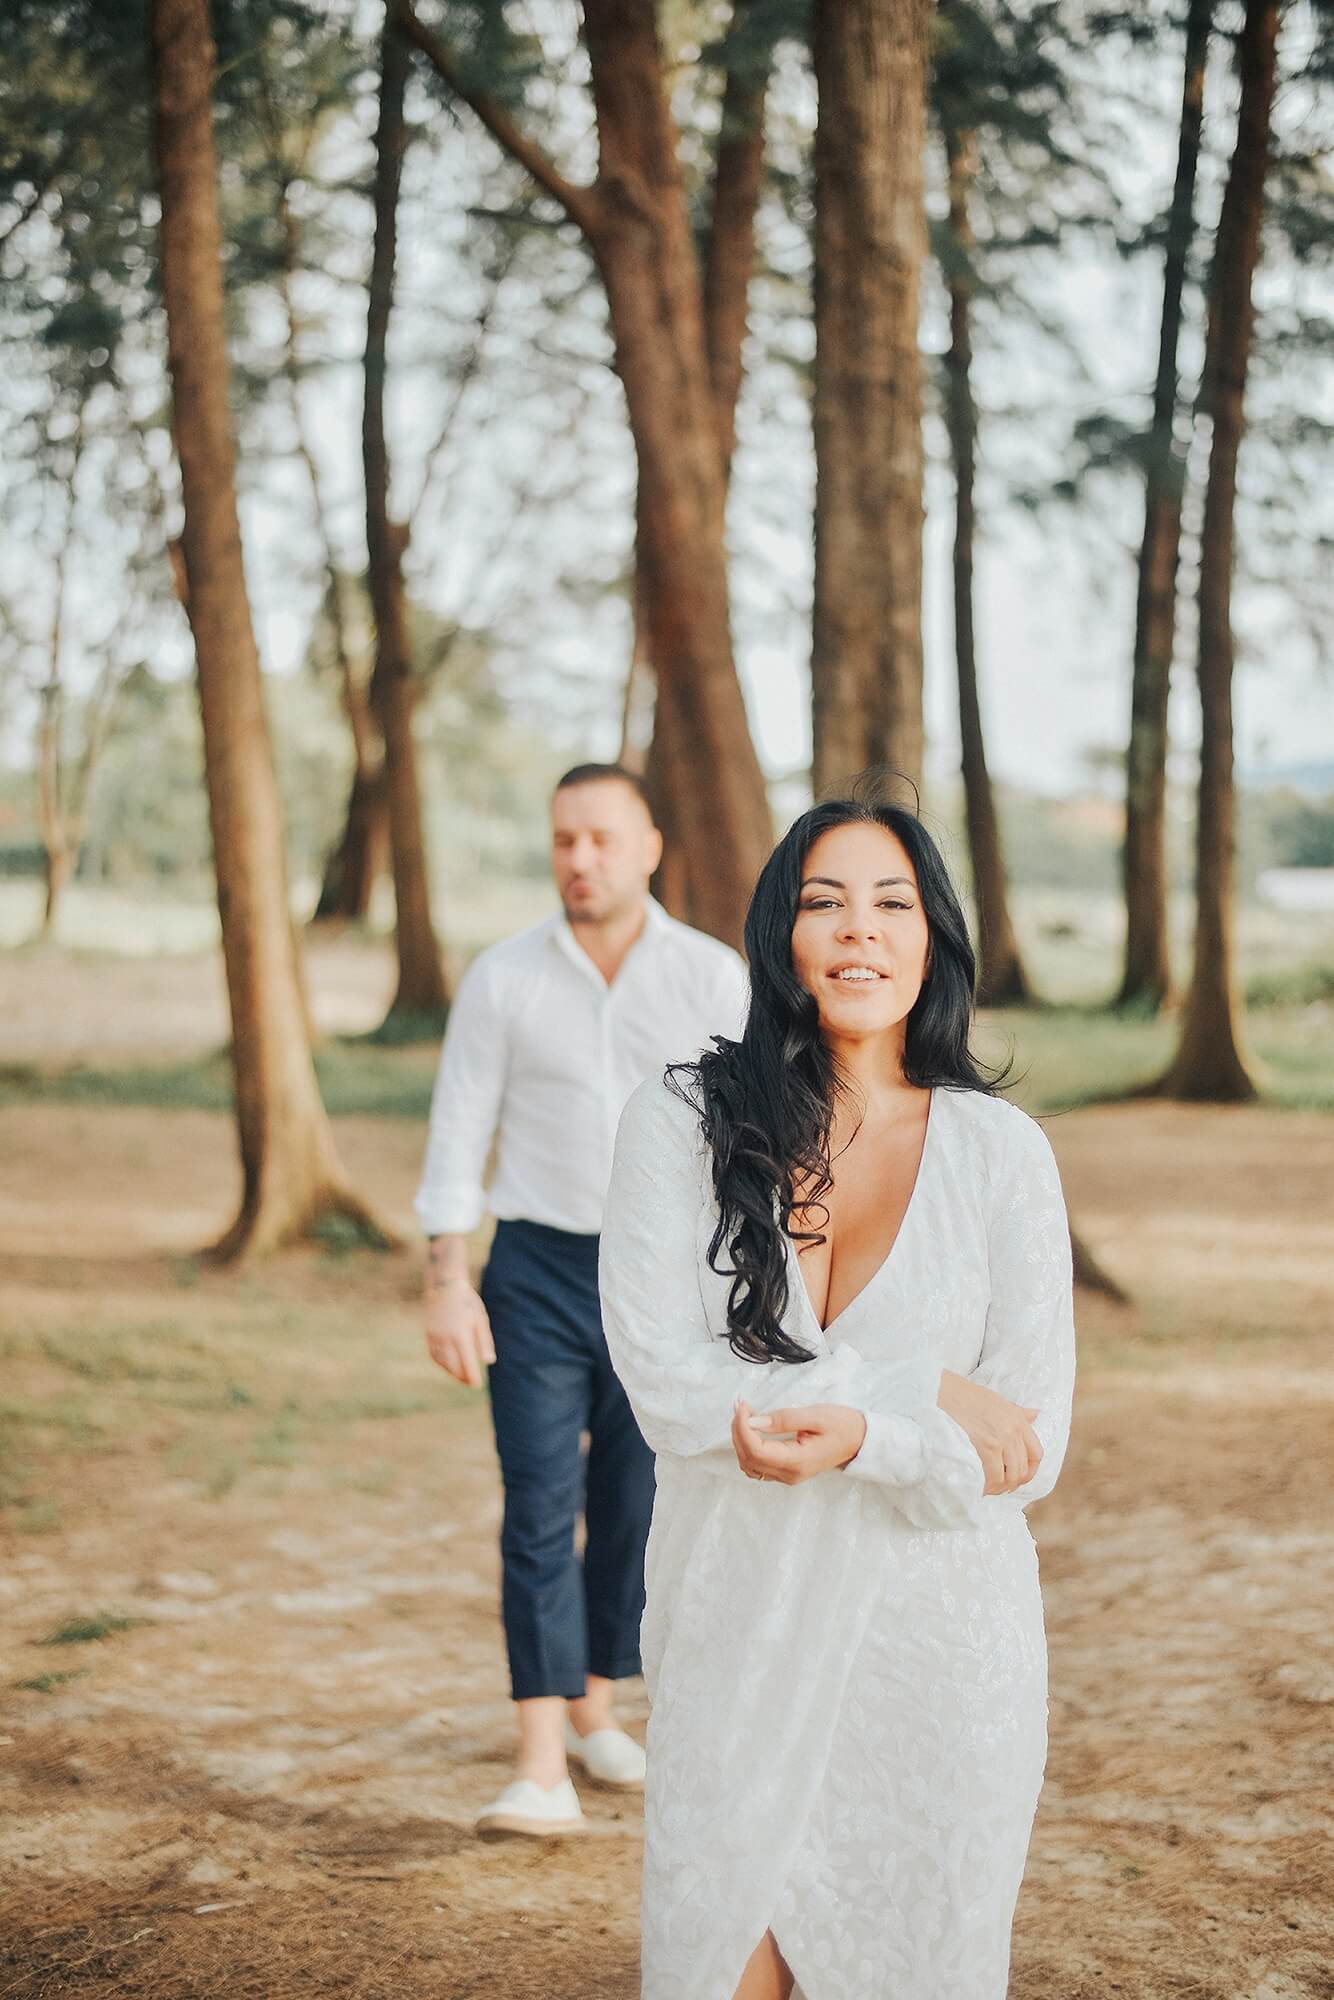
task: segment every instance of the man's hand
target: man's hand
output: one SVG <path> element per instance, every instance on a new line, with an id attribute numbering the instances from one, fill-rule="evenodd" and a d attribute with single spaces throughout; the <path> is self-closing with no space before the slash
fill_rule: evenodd
<path id="1" fill-rule="evenodd" d="M 425 1339 L 431 1359 L 461 1384 L 475 1388 L 483 1386 L 483 1369 L 497 1359 L 489 1321 L 484 1302 L 466 1278 L 450 1280 L 443 1288 L 427 1292 Z"/>
<path id="2" fill-rule="evenodd" d="M 748 1476 L 792 1485 L 849 1463 L 861 1448 L 867 1426 L 862 1412 L 840 1405 L 824 1404 L 754 1415 L 746 1403 L 738 1402 L 733 1418 L 732 1441 L 740 1467 Z"/>
<path id="3" fill-rule="evenodd" d="M 965 1430 L 981 1461 L 985 1475 L 984 1493 L 991 1496 L 1016 1490 L 1033 1479 L 1044 1453 L 1032 1425 L 1039 1411 L 1015 1404 L 984 1385 L 945 1369 L 942 1373 L 937 1399 L 938 1406 Z"/>

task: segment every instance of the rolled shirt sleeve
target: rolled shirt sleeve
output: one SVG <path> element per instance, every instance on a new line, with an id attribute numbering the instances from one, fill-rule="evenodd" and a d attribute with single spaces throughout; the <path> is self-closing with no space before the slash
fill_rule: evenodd
<path id="1" fill-rule="evenodd" d="M 422 1176 L 413 1207 L 426 1235 L 467 1234 L 480 1223 L 486 1207 L 484 1177 L 505 1091 L 506 1041 L 500 1016 L 501 996 L 488 953 L 468 967 L 452 1003 L 432 1097 L 427 1145 Z"/>

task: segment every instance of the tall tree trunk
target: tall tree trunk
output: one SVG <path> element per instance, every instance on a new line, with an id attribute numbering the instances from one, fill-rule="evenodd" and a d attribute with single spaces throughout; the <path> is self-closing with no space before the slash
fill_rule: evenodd
<path id="1" fill-rule="evenodd" d="M 945 361 L 948 424 L 956 487 L 956 512 L 953 557 L 953 597 L 965 813 L 980 942 L 978 998 L 984 1005 L 1021 1004 L 1032 997 L 1011 918 L 999 818 L 985 751 L 977 670 L 974 619 L 975 483 L 977 416 L 972 387 L 971 266 L 974 243 L 969 199 L 976 172 L 975 136 L 945 121 L 944 134 L 948 169 L 950 230 L 955 261 L 948 275 L 951 338 Z"/>
<path id="2" fill-rule="evenodd" d="M 753 269 L 757 209 L 763 180 L 765 152 L 765 109 L 772 59 L 770 46 L 752 46 L 745 32 L 749 13 L 748 0 L 738 0 L 724 54 L 727 70 L 713 180 L 713 204 L 703 262 L 703 311 L 716 434 L 722 458 L 724 487 L 729 484 L 735 446 L 736 412 L 744 371 L 744 343 L 747 330 L 749 289 Z"/>
<path id="3" fill-rule="evenodd" d="M 70 860 L 61 795 L 62 785 L 61 739 L 64 707 L 62 686 L 58 674 L 61 617 L 58 609 L 53 622 L 53 655 L 49 678 L 40 690 L 37 730 L 37 817 L 43 851 L 43 910 L 38 936 L 49 939 L 54 929 L 61 897 L 70 873 Z M 59 600 L 63 603 L 63 581 L 57 584 Z"/>
<path id="4" fill-rule="evenodd" d="M 365 919 L 373 888 L 387 856 L 387 830 L 382 742 L 372 706 L 349 641 L 340 568 L 330 530 L 318 464 L 307 427 L 301 391 L 301 360 L 294 278 L 300 267 L 300 229 L 290 198 L 290 181 L 282 160 L 283 137 L 266 79 L 262 77 L 272 153 L 279 169 L 278 214 L 281 254 L 278 276 L 285 321 L 284 372 L 290 402 L 297 450 L 309 487 L 313 519 L 325 580 L 325 601 L 342 702 L 353 740 L 354 770 L 343 829 L 326 863 L 313 921 Z"/>
<path id="5" fill-rule="evenodd" d="M 698 884 L 695 921 L 722 938 L 739 943 L 750 891 L 773 840 L 763 776 L 751 737 L 732 649 L 724 539 L 725 484 L 716 431 L 705 331 L 700 267 L 692 237 L 652 6 L 641 0 L 584 0 L 584 23 L 600 142 L 599 175 L 592 188 L 566 181 L 496 100 L 477 89 L 447 47 L 417 20 L 407 0 L 395 0 L 396 16 L 405 32 L 498 139 L 583 230 L 606 287 L 618 375 L 623 385 L 639 469 L 639 537 L 644 576 L 648 653 L 660 686 L 670 685 L 684 742 L 681 807 L 695 847 L 711 859 Z"/>
<path id="6" fill-rule="evenodd" d="M 403 107 L 410 52 L 393 25 L 392 13 L 387 15 L 382 44 L 382 68 L 374 188 L 375 223 L 367 323 L 363 444 L 367 516 L 368 582 L 377 637 L 371 697 L 383 736 L 390 847 L 396 902 L 397 985 L 389 1017 L 419 1017 L 424 1030 L 437 1023 L 448 1008 L 448 992 L 432 917 L 413 718 L 416 700 L 403 572 L 407 533 L 389 514 L 389 466 L 384 419 L 387 336 L 393 296 L 398 204 L 406 131 Z"/>
<path id="7" fill-rule="evenodd" d="M 735 447 L 737 406 L 744 372 L 744 352 L 757 211 L 763 177 L 765 150 L 765 105 L 772 60 L 770 44 L 753 42 L 746 34 L 749 6 L 742 0 L 733 13 L 724 54 L 726 78 L 714 171 L 712 212 L 703 257 L 703 312 L 716 437 L 721 456 L 725 507 Z M 689 743 L 683 739 L 668 686 L 662 687 L 655 707 L 654 732 L 646 763 L 646 783 L 665 849 L 653 889 L 671 913 L 691 922 L 703 898 L 702 887 L 715 863 L 707 841 L 700 838 L 680 788 L 688 782 Z M 648 670 L 646 588 L 636 535 L 635 649 Z"/>
<path id="8" fill-rule="evenodd" d="M 1177 588 L 1186 451 L 1178 435 L 1178 349 L 1187 266 L 1194 237 L 1194 197 L 1202 129 L 1205 73 L 1214 0 L 1189 0 L 1178 155 L 1165 250 L 1163 300 L 1157 373 L 1146 469 L 1145 521 L 1139 564 L 1127 779 L 1123 874 L 1127 926 L 1123 976 L 1117 1004 L 1146 1013 L 1157 1012 L 1172 992 L 1166 847 L 1166 775 L 1169 683 L 1175 637 Z"/>
<path id="9" fill-rule="evenodd" d="M 928 17 L 925 0 L 815 0 L 813 33 L 820 111 L 815 142 L 815 376 L 816 523 L 812 678 L 815 789 L 818 797 L 870 766 L 888 764 L 917 783 L 923 751 L 921 605 L 923 445 L 918 319 L 920 270 L 925 244 L 923 173 Z"/>
<path id="10" fill-rule="evenodd" d="M 663 838 L 663 854 L 652 884 L 657 900 L 674 916 L 689 923 L 695 920 L 696 897 L 691 888 L 699 876 L 688 822 L 683 822 L 680 802 L 687 783 L 687 774 L 683 767 L 690 750 L 674 711 L 671 685 L 663 682 L 658 688 L 654 719 L 654 732 L 643 775 L 654 819 Z"/>
<path id="11" fill-rule="evenodd" d="M 676 919 L 691 922 L 689 825 L 681 820 L 676 800 L 683 781 L 677 763 L 679 730 L 674 729 L 669 686 L 656 686 L 648 651 L 648 614 L 646 598 L 646 572 L 639 558 L 637 538 L 632 581 L 632 653 L 625 684 L 620 762 L 643 778 L 652 815 L 663 841 L 662 856 L 650 886 L 655 897 Z M 646 744 L 638 730 L 641 704 L 652 698 L 651 732 Z"/>
<path id="12" fill-rule="evenodd" d="M 334 566 L 329 575 L 328 591 L 340 600 L 339 624 L 334 633 L 341 698 L 353 743 L 354 765 L 342 829 L 326 860 L 313 923 L 363 921 L 369 913 L 372 894 L 388 863 L 388 827 L 383 737 L 370 698 L 369 676 L 351 645 L 341 604 L 343 580 Z"/>
<path id="13" fill-rule="evenodd" d="M 1248 0 L 1238 46 L 1241 91 L 1236 140 L 1220 215 L 1211 274 L 1204 391 L 1212 432 L 1201 538 L 1199 582 L 1198 671 L 1202 713 L 1201 761 L 1196 843 L 1197 901 L 1194 962 L 1178 1051 L 1161 1087 L 1166 1096 L 1217 1102 L 1242 1102 L 1257 1095 L 1241 1052 L 1233 950 L 1234 806 L 1232 715 L 1233 643 L 1231 609 L 1238 455 L 1244 430 L 1244 399 L 1253 328 L 1253 279 L 1259 259 L 1276 69 L 1279 0 Z"/>
<path id="14" fill-rule="evenodd" d="M 83 454 L 85 403 L 81 396 L 73 440 L 65 496 L 65 522 L 56 561 L 46 680 L 40 691 L 37 733 L 37 816 L 44 852 L 44 900 L 39 935 L 47 939 L 54 930 L 59 904 L 76 856 L 71 854 L 64 790 L 64 699 L 63 664 L 66 593 L 76 517 L 78 476 Z"/>
<path id="15" fill-rule="evenodd" d="M 358 755 L 352 777 L 342 830 L 326 861 L 313 922 L 363 921 L 368 914 L 374 887 L 384 870 L 388 841 L 385 774 L 382 761 L 376 766 Z M 373 712 L 360 689 L 349 698 L 345 688 L 344 704 L 351 720 L 354 701 L 362 716 L 369 721 Z M 354 722 L 354 744 L 358 739 Z"/>
<path id="16" fill-rule="evenodd" d="M 638 555 L 643 571 L 648 653 L 685 751 L 670 762 L 682 785 L 673 807 L 690 829 L 688 866 L 692 915 L 705 929 L 738 944 L 751 888 L 773 841 L 767 800 L 733 659 L 724 540 L 726 486 L 707 345 L 701 272 L 692 236 L 652 10 L 633 0 L 585 0 L 584 16 L 599 134 L 602 214 L 591 244 L 607 290 L 617 361 L 639 459 Z"/>
<path id="17" fill-rule="evenodd" d="M 223 1255 L 273 1248 L 336 1212 L 384 1241 L 382 1231 L 344 1177 L 318 1091 L 306 1030 L 288 895 L 282 821 L 243 569 L 229 415 L 211 94 L 215 60 L 205 0 L 152 0 L 150 16 L 154 135 L 161 208 L 161 278 L 184 509 L 182 544 L 188 613 L 196 648 L 208 795 L 232 1028 L 232 1054 L 243 1183 L 241 1212 L 216 1249 Z"/>

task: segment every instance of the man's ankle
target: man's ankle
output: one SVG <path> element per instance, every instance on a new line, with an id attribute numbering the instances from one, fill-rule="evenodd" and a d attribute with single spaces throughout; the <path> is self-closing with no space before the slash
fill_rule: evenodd
<path id="1" fill-rule="evenodd" d="M 587 1699 L 571 1702 L 569 1710 L 571 1723 L 579 1737 L 585 1737 L 599 1730 L 618 1727 L 615 1714 L 609 1702 L 594 1702 L 591 1706 Z"/>
<path id="2" fill-rule="evenodd" d="M 521 1756 L 516 1760 L 515 1773 L 516 1779 L 531 1781 L 544 1790 L 551 1790 L 568 1776 L 568 1769 L 563 1753 L 550 1753 Z"/>

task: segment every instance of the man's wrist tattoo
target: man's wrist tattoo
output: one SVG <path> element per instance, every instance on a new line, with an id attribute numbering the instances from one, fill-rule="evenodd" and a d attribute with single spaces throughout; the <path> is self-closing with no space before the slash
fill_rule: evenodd
<path id="1" fill-rule="evenodd" d="M 431 1238 L 428 1242 L 426 1289 L 433 1294 L 441 1292 L 451 1284 L 462 1284 L 470 1287 L 471 1281 L 466 1273 L 450 1272 L 442 1267 L 442 1257 L 439 1250 L 440 1238 Z"/>

